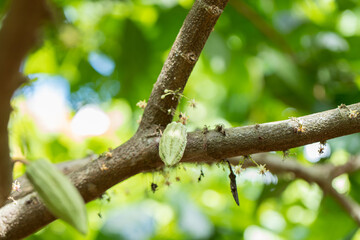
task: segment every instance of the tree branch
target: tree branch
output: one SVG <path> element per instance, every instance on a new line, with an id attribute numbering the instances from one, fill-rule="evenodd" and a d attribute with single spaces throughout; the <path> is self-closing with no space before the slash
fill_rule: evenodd
<path id="1" fill-rule="evenodd" d="M 221 14 L 228 0 L 197 0 L 186 18 L 154 87 L 138 130 L 134 137 L 124 144 L 113 151 L 113 156 L 109 159 L 105 156 L 103 156 L 70 175 L 71 180 L 79 190 L 86 202 L 90 201 L 101 195 L 104 191 L 119 182 L 140 172 L 145 171 L 155 165 L 151 162 L 155 159 L 159 160 L 157 152 L 157 144 L 158 138 L 153 139 L 144 137 L 159 126 L 163 128 L 171 121 L 174 113 L 168 114 L 168 109 L 175 110 L 178 104 L 178 99 L 169 97 L 164 99 L 161 99 L 165 89 L 178 90 L 180 94 L 184 88 L 188 78 L 217 20 Z M 12 209 L 13 204 L 8 204 L 0 210 L 0 239 L 13 239 L 22 238 L 32 233 L 50 222 L 54 219 L 34 194 L 30 194 L 19 200 L 16 209 Z M 106 165 L 106 169 L 99 167 L 99 163 Z M 158 160 L 156 165 L 160 165 Z"/>
<path id="2" fill-rule="evenodd" d="M 291 56 L 295 59 L 295 54 L 292 49 L 287 42 L 284 37 L 280 34 L 269 24 L 253 9 L 243 0 L 233 0 L 229 2 L 236 10 L 246 18 L 263 34 L 283 51 Z"/>
<path id="3" fill-rule="evenodd" d="M 157 125 L 163 128 L 171 122 L 176 108 L 177 108 L 179 98 L 169 96 L 163 99 L 161 99 L 165 89 L 176 90 L 180 90 L 179 93 L 182 93 L 184 88 L 191 73 L 207 40 L 223 10 L 229 0 L 197 0 L 188 14 L 167 58 L 150 96 L 149 101 L 145 110 L 138 130 L 141 131 L 153 127 Z"/>
<path id="4" fill-rule="evenodd" d="M 282 121 L 233 128 L 225 130 L 225 135 L 214 130 L 204 134 L 200 131 L 189 134 L 186 149 L 183 160 L 192 162 L 201 161 L 206 161 L 210 158 L 215 160 L 243 155 L 248 155 L 261 152 L 278 151 L 282 151 L 316 142 L 322 142 L 334 138 L 346 135 L 360 132 L 360 116 L 352 118 L 348 115 L 353 111 L 360 112 L 360 102 L 347 107 L 339 107 L 335 109 L 305 116 Z"/>
<path id="5" fill-rule="evenodd" d="M 14 92 L 25 80 L 19 72 L 20 65 L 24 57 L 36 42 L 39 29 L 42 23 L 49 15 L 48 9 L 44 0 L 35 0 L 31 1 L 23 0 L 13 0 L 4 22 L 0 31 L 0 80 L 1 84 L 0 93 L 0 175 L 0 206 L 2 206 L 8 197 L 11 189 L 12 175 L 12 169 L 13 165 L 10 159 L 9 153 L 8 136 L 7 128 L 9 117 L 11 111 L 10 100 Z"/>
<path id="6" fill-rule="evenodd" d="M 251 157 L 259 164 L 266 164 L 266 167 L 273 173 L 279 174 L 280 173 L 290 172 L 294 173 L 295 177 L 303 179 L 310 183 L 313 182 L 319 185 L 322 190 L 332 196 L 349 214 L 360 227 L 360 205 L 349 196 L 340 193 L 332 187 L 332 182 L 338 175 L 333 173 L 351 173 L 359 169 L 360 161 L 360 156 L 351 158 L 348 162 L 343 165 L 337 166 L 330 164 L 322 164 L 309 167 L 306 167 L 302 165 L 294 159 L 290 159 L 282 160 L 279 156 L 272 154 L 256 154 Z M 255 164 L 250 161 L 244 162 L 244 167 L 249 167 Z M 238 157 L 230 159 L 232 163 L 236 163 L 240 160 Z M 357 166 L 356 169 L 349 168 L 350 165 Z"/>
<path id="7" fill-rule="evenodd" d="M 159 136 L 147 135 L 158 125 L 163 128 L 172 120 L 173 111 L 169 116 L 168 111 L 176 109 L 179 99 L 168 97 L 161 99 L 165 89 L 178 90 L 182 91 L 204 45 L 227 1 L 205 0 L 197 0 L 184 23 L 155 85 L 138 131 L 136 135 L 124 144 L 112 151 L 112 157 L 102 156 L 69 174 L 70 178 L 87 202 L 99 197 L 106 190 L 116 184 L 138 173 L 153 170 L 163 165 L 158 154 L 158 148 Z M 282 150 L 353 133 L 360 131 L 360 117 L 350 118 L 349 111 L 360 111 L 360 104 L 355 104 L 345 108 L 340 108 L 291 120 L 224 130 L 225 134 L 213 130 L 206 134 L 199 132 L 189 133 L 187 146 L 183 161 L 188 162 L 196 162 L 215 161 L 219 159 L 267 151 Z M 0 209 L 0 239 L 16 239 L 25 237 L 54 220 L 53 216 L 48 212 L 35 193 L 31 193 L 19 199 L 17 204 L 10 203 Z"/>
<path id="8" fill-rule="evenodd" d="M 257 125 L 226 129 L 225 136 L 221 133 L 213 130 L 205 134 L 201 131 L 188 133 L 188 142 L 182 162 L 206 162 L 238 156 L 271 151 L 285 150 L 307 144 L 359 132 L 360 128 L 360 117 L 349 118 L 349 111 L 360 111 L 360 102 L 344 108 L 339 108 L 294 119 Z M 112 157 L 100 156 L 97 160 L 91 161 L 85 166 L 73 172 L 69 176 L 84 198 L 88 202 L 98 197 L 110 187 L 138 173 L 154 170 L 164 165 L 158 156 L 158 147 L 159 137 L 149 137 L 136 135 L 112 152 Z M 44 207 L 39 207 L 43 205 L 34 194 L 30 194 L 19 200 L 17 205 L 9 204 L 0 209 L 0 239 L 14 239 L 26 236 L 54 220 Z M 321 183 L 329 178 L 324 172 L 320 174 L 316 167 L 306 169 L 300 169 L 295 164 L 292 171 L 302 178 Z M 332 177 L 340 174 L 330 168 L 326 171 L 333 173 Z M 300 122 L 302 126 L 303 132 L 298 131 Z M 108 170 L 101 167 L 103 163 Z"/>

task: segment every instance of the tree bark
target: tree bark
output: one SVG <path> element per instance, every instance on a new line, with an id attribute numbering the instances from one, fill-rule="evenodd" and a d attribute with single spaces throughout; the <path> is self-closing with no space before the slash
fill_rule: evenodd
<path id="1" fill-rule="evenodd" d="M 49 17 L 49 11 L 45 0 L 13 0 L 6 17 L 3 22 L 0 32 L 0 81 L 1 85 L 0 92 L 0 177 L 0 208 L 8 198 L 11 189 L 12 179 L 12 171 L 13 165 L 9 156 L 8 133 L 7 129 L 9 117 L 11 112 L 10 101 L 13 93 L 21 84 L 25 82 L 25 78 L 20 73 L 20 66 L 23 59 L 28 52 L 38 40 L 39 29 L 44 20 Z"/>

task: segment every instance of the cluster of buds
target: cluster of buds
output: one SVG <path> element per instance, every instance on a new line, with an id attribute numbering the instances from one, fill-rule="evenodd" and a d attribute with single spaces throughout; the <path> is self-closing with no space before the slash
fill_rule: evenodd
<path id="1" fill-rule="evenodd" d="M 267 175 L 265 174 L 269 171 L 266 167 L 266 164 L 261 164 L 259 165 L 251 156 L 247 155 L 245 157 L 244 155 L 244 160 L 249 160 L 253 162 L 258 168 L 259 172 L 259 174 L 263 175 Z"/>
<path id="2" fill-rule="evenodd" d="M 12 190 L 18 192 L 22 191 L 21 190 L 21 186 L 19 181 L 17 180 L 15 180 L 12 184 Z"/>
<path id="3" fill-rule="evenodd" d="M 181 88 L 180 88 L 176 90 L 165 89 L 164 92 L 164 93 L 165 94 L 161 95 L 161 99 L 165 99 L 165 97 L 169 95 L 172 96 L 172 100 L 174 100 L 178 98 L 183 96 L 184 95 L 180 92 L 181 90 Z"/>
<path id="4" fill-rule="evenodd" d="M 104 171 L 108 170 L 108 167 L 104 164 L 106 163 L 102 163 L 100 167 L 101 172 L 102 171 Z"/>
<path id="5" fill-rule="evenodd" d="M 142 109 L 145 109 L 147 105 L 147 104 L 146 100 L 141 100 L 143 101 L 140 101 L 135 105 Z"/>
<path id="6" fill-rule="evenodd" d="M 168 96 L 172 96 L 172 100 L 179 99 L 183 97 L 187 99 L 188 99 L 188 104 L 191 108 L 195 108 L 197 104 L 195 100 L 196 99 L 191 99 L 187 97 L 181 93 L 181 88 L 180 88 L 176 90 L 165 89 L 163 95 L 161 95 L 161 99 L 165 99 L 167 95 Z M 185 125 L 186 125 L 187 121 L 189 118 L 185 113 L 181 112 L 180 112 L 178 121 Z M 145 109 L 147 105 L 147 104 L 146 100 L 141 100 L 135 105 L 138 107 L 142 109 Z M 175 114 L 175 109 L 168 109 L 167 112 L 170 115 Z M 140 119 L 136 122 L 140 123 L 141 119 Z"/>
<path id="7" fill-rule="evenodd" d="M 188 105 L 193 108 L 195 108 L 197 104 L 195 100 L 196 99 L 190 99 L 181 93 L 181 89 L 180 88 L 176 90 L 165 89 L 163 95 L 161 95 L 161 99 L 163 99 L 167 96 L 172 96 L 172 100 L 174 100 L 183 97 L 187 99 L 188 99 Z M 180 112 L 178 121 L 185 125 L 186 125 L 189 118 L 185 113 L 181 112 Z M 176 111 L 173 109 L 168 109 L 168 113 L 169 115 L 174 113 Z"/>
<path id="8" fill-rule="evenodd" d="M 296 133 L 300 134 L 306 131 L 306 128 L 304 126 L 302 121 L 296 118 L 293 117 L 289 118 L 293 121 L 294 121 L 299 125 L 295 127 L 294 128 L 294 133 Z"/>
<path id="9" fill-rule="evenodd" d="M 196 103 L 195 99 L 192 99 L 188 100 L 188 105 L 193 108 L 196 108 L 197 103 Z"/>
<path id="10" fill-rule="evenodd" d="M 359 112 L 356 110 L 349 110 L 349 112 L 348 116 L 350 119 L 354 119 L 358 117 L 359 116 Z"/>
<path id="11" fill-rule="evenodd" d="M 187 121 L 189 117 L 187 116 L 186 115 L 186 114 L 181 112 L 179 115 L 179 122 L 180 122 L 184 125 L 188 124 L 187 123 Z"/>
<path id="12" fill-rule="evenodd" d="M 266 172 L 270 171 L 266 168 L 266 164 L 262 164 L 258 165 L 259 172 L 261 175 L 265 175 L 266 173 Z"/>
<path id="13" fill-rule="evenodd" d="M 108 152 L 105 153 L 106 158 L 112 158 L 113 156 L 112 152 L 112 148 L 108 148 Z"/>
<path id="14" fill-rule="evenodd" d="M 353 110 L 351 109 L 347 106 L 344 104 L 342 104 L 337 107 L 340 109 L 344 109 L 348 110 L 348 115 L 347 115 L 350 119 L 354 119 L 358 117 L 360 114 L 358 110 Z"/>
<path id="15" fill-rule="evenodd" d="M 245 170 L 242 166 L 242 164 L 238 164 L 240 165 L 235 166 L 235 172 L 234 170 L 235 174 L 239 175 Z"/>

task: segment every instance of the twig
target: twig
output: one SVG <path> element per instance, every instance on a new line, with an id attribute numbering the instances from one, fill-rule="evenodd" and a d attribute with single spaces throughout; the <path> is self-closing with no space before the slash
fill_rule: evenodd
<path id="1" fill-rule="evenodd" d="M 24 164 L 24 165 L 28 165 L 29 163 L 30 162 L 24 159 L 12 159 L 13 164 L 14 163 L 18 162 Z"/>
<path id="2" fill-rule="evenodd" d="M 280 34 L 269 24 L 253 9 L 243 0 L 234 0 L 230 1 L 230 3 L 236 10 L 246 18 L 262 33 L 278 47 L 283 51 L 291 56 L 295 59 L 295 55 L 292 49 L 287 42 L 284 37 Z"/>
<path id="3" fill-rule="evenodd" d="M 350 196 L 347 196 L 343 194 L 341 194 L 337 191 L 331 186 L 329 186 L 328 193 L 344 208 L 355 221 L 360 227 L 360 207 L 358 203 L 353 200 Z"/>
<path id="4" fill-rule="evenodd" d="M 349 196 L 340 193 L 332 187 L 332 180 L 339 175 L 334 173 L 341 173 L 341 174 L 354 172 L 354 169 L 347 167 L 356 163 L 357 168 L 359 170 L 360 156 L 354 157 L 343 165 L 337 166 L 330 164 L 321 164 L 309 167 L 302 166 L 296 159 L 288 159 L 284 161 L 281 157 L 273 154 L 266 154 L 265 153 L 252 155 L 258 164 L 266 164 L 272 173 L 283 173 L 290 172 L 294 173 L 295 177 L 303 179 L 309 182 L 315 182 L 326 193 L 330 195 L 343 207 L 360 227 L 360 205 Z M 248 161 L 242 165 L 244 168 L 256 165 L 253 163 Z M 240 159 L 239 157 L 230 159 L 230 161 L 237 163 Z"/>

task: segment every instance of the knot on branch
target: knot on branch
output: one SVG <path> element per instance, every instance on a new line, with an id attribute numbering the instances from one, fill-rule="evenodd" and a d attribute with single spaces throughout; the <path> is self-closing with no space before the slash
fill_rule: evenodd
<path id="1" fill-rule="evenodd" d="M 219 16 L 222 12 L 222 9 L 221 9 L 215 5 L 209 5 L 205 7 L 205 10 L 211 15 L 215 17 L 215 16 Z"/>
<path id="2" fill-rule="evenodd" d="M 194 52 L 190 52 L 186 54 L 185 53 L 185 57 L 184 55 L 186 61 L 191 64 L 195 64 L 198 58 L 197 57 L 195 53 Z"/>
<path id="3" fill-rule="evenodd" d="M 220 15 L 223 11 L 222 9 L 215 5 L 211 5 L 202 0 L 199 1 L 201 5 L 211 16 L 216 17 Z"/>

